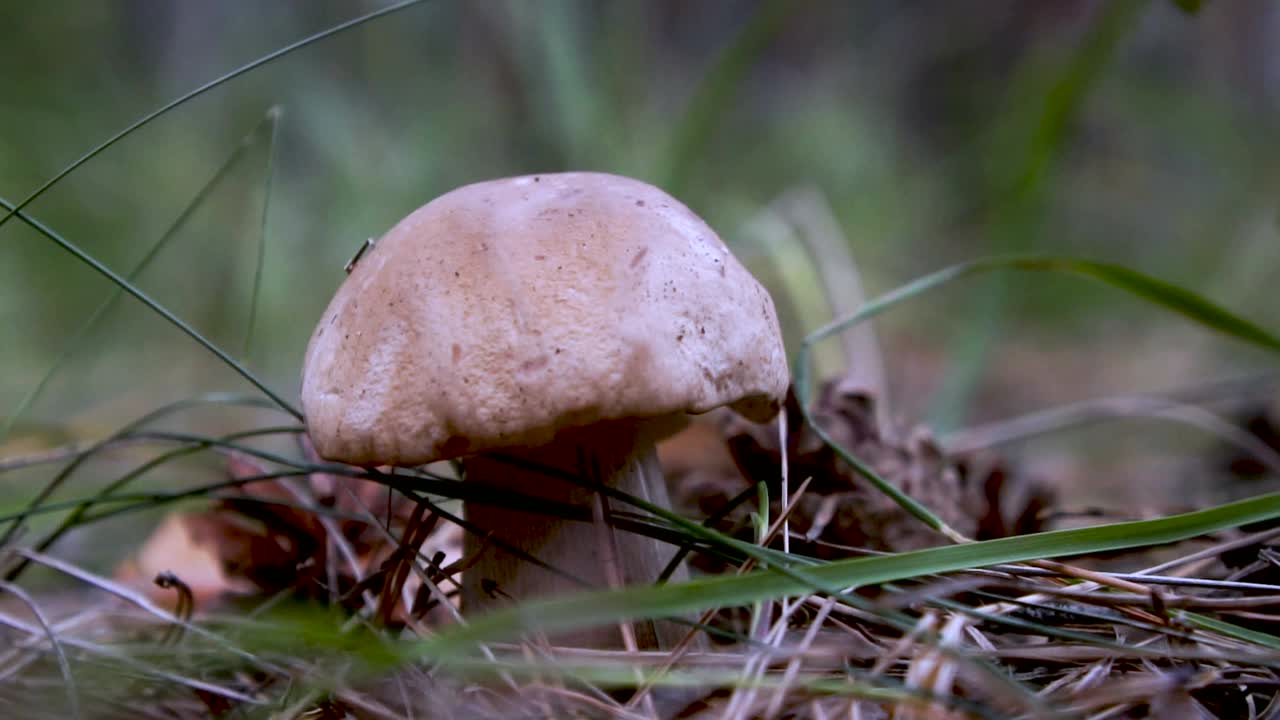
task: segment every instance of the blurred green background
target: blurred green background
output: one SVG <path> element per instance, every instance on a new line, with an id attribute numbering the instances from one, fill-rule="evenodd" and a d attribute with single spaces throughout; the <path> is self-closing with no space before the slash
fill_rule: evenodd
<path id="1" fill-rule="evenodd" d="M 777 224 L 778 198 L 802 189 L 827 206 L 872 297 L 947 264 L 997 252 L 1030 251 L 1122 263 L 1199 292 L 1275 331 L 1280 262 L 1276 212 L 1280 194 L 1280 5 L 1270 0 L 1209 2 L 1193 14 L 1166 0 L 763 2 L 437 1 L 372 21 L 266 65 L 169 112 L 74 172 L 28 208 L 31 214 L 123 275 L 129 273 L 200 197 L 138 279 L 138 285 L 294 399 L 305 341 L 356 248 L 426 201 L 460 184 L 498 176 L 572 169 L 612 171 L 658 183 L 699 211 L 774 288 L 791 340 L 828 319 L 812 314 L 814 287 L 782 285 L 795 240 Z M 1263 366 L 1269 359 L 1099 285 L 1039 275 L 972 280 L 919 300 L 876 322 L 896 417 L 948 430 L 1078 398 L 1164 389 Z M 85 151 L 171 99 L 280 47 L 386 4 L 368 2 L 137 1 L 11 4 L 0 30 L 0 196 L 17 203 Z M 162 403 L 213 390 L 250 390 L 241 379 L 140 304 L 125 297 L 84 340 L 72 344 L 78 329 L 114 289 L 106 280 L 15 219 L 0 228 L 0 420 L 11 417 L 64 351 L 69 357 L 0 442 L 0 456 L 99 437 Z M 1189 453 L 1177 430 L 1124 425 L 1125 431 L 1085 429 L 1020 447 L 1042 467 L 1091 477 L 1082 448 L 1113 463 L 1083 499 L 1116 502 L 1115 484 L 1142 488 L 1140 470 L 1115 471 L 1115 455 Z M 11 499 L 33 493 L 44 470 L 0 477 L 0 493 Z M 181 420 L 206 433 L 246 426 L 241 417 Z M 256 261 L 264 262 L 252 331 Z"/>

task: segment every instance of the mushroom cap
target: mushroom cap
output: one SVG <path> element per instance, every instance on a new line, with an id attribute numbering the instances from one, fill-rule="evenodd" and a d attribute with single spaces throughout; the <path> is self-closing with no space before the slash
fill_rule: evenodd
<path id="1" fill-rule="evenodd" d="M 560 431 L 607 421 L 705 412 L 725 404 L 758 423 L 776 415 L 790 380 L 776 314 L 771 297 L 700 218 L 665 192 L 637 180 L 600 173 L 562 173 L 500 179 L 465 186 L 433 200 L 401 221 L 362 256 L 333 298 L 310 340 L 304 363 L 302 401 L 311 438 L 322 457 L 357 464 L 413 465 L 475 453 L 546 444 Z"/>

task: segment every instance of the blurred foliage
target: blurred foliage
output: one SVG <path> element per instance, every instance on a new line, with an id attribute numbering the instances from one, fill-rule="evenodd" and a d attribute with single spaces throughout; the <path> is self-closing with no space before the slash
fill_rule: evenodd
<path id="1" fill-rule="evenodd" d="M 593 169 L 632 175 L 670 187 L 758 266 L 770 257 L 743 241 L 744 229 L 773 199 L 797 187 L 815 187 L 828 198 L 872 296 L 947 264 L 999 250 L 1020 249 L 1125 264 L 1194 290 L 1266 325 L 1275 313 L 1269 290 L 1280 275 L 1276 219 L 1280 169 L 1273 150 L 1280 120 L 1280 6 L 1269 0 L 1210 3 L 1189 14 L 1171 2 L 986 2 L 981 9 L 944 0 L 839 2 L 451 2 L 437 0 L 364 25 L 271 63 L 170 112 L 75 172 L 28 208 L 35 216 L 124 275 L 173 227 L 173 236 L 139 275 L 140 286 L 293 398 L 305 342 L 354 249 L 433 196 L 473 180 L 538 171 Z M 369 2 L 122 1 L 16 5 L 0 31 L 0 196 L 16 203 L 86 150 L 172 98 L 290 42 L 384 5 Z M 1154 389 L 1256 363 L 1258 355 L 1186 328 L 1116 294 L 1070 280 L 1038 278 L 951 290 L 878 320 L 898 415 L 916 419 L 932 406 L 946 424 L 993 417 L 1081 396 Z M 96 437 L 158 404 L 213 389 L 246 389 L 243 381 L 139 304 L 125 298 L 75 350 L 8 438 L 9 449 Z M 0 227 L 0 413 L 8 414 L 39 381 L 113 287 L 16 220 Z M 255 137 L 179 227 L 173 224 L 247 137 Z M 259 244 L 265 249 L 256 323 L 248 342 Z M 271 140 L 253 133 L 276 106 L 283 112 Z M 815 327 L 827 318 L 790 318 Z"/>

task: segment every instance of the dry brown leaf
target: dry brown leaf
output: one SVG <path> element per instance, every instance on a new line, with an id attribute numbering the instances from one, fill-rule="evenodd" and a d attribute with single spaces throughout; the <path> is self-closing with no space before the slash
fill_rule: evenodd
<path id="1" fill-rule="evenodd" d="M 177 607 L 180 597 L 174 590 L 162 588 L 153 581 L 163 573 L 173 573 L 190 589 L 197 608 L 203 607 L 228 595 L 252 592 L 255 586 L 242 578 L 234 577 L 225 570 L 220 546 L 217 520 L 203 513 L 172 513 L 165 518 L 135 555 L 121 565 L 116 574 L 117 579 L 139 588 L 144 588 L 152 600 L 171 609 Z"/>
<path id="2" fill-rule="evenodd" d="M 326 602 L 336 599 L 353 608 L 375 597 L 380 615 L 386 622 L 405 623 L 415 609 L 424 614 L 433 604 L 406 559 L 439 558 L 442 567 L 461 557 L 461 529 L 419 508 L 413 501 L 373 481 L 314 472 L 304 477 L 251 481 L 227 491 L 209 511 L 171 514 L 153 533 L 139 553 L 121 566 L 117 576 L 146 587 L 153 598 L 176 605 L 178 593 L 152 584 L 158 573 L 170 572 L 190 588 L 198 609 L 234 594 L 256 593 L 267 595 L 285 590 Z M 271 469 L 253 457 L 233 452 L 227 454 L 226 469 L 231 480 L 242 480 L 270 473 Z M 311 512 L 307 507 L 324 508 L 325 513 Z"/>

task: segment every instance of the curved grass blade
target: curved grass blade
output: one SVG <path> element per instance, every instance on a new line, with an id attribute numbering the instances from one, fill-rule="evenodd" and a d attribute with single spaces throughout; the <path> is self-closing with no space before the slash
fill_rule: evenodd
<path id="1" fill-rule="evenodd" d="M 246 135 L 231 154 L 199 190 L 175 220 L 146 252 L 142 258 L 126 276 L 125 280 L 131 283 L 137 279 L 186 224 L 194 213 L 223 181 L 247 151 L 256 145 L 264 127 L 268 127 L 273 148 L 278 116 L 269 111 L 267 116 Z M 19 402 L 14 410 L 0 424 L 0 443 L 4 442 L 20 417 L 30 408 L 64 364 L 81 346 L 90 333 L 117 303 L 125 291 L 124 286 L 117 286 L 81 326 L 67 343 L 38 382 Z M 253 301 L 256 305 L 258 280 L 255 276 Z M 261 265 L 261 249 L 259 255 L 259 272 Z M 270 159 L 268 165 L 268 177 L 270 173 Z M 252 328 L 252 310 L 250 320 Z"/>
<path id="2" fill-rule="evenodd" d="M 210 492 L 263 479 L 321 473 L 372 480 L 423 501 L 422 492 L 474 502 L 482 502 L 574 519 L 571 507 L 529 496 L 505 492 L 496 496 L 483 487 L 459 482 L 420 471 L 390 474 L 343 465 L 304 463 L 274 453 L 240 444 L 239 439 L 271 434 L 304 432 L 302 427 L 288 426 L 246 430 L 219 437 L 164 431 L 122 431 L 108 441 L 87 449 L 72 461 L 31 506 L 18 513 L 0 516 L 0 523 L 12 521 L 21 522 L 36 514 L 70 511 L 68 516 L 34 545 L 38 551 L 45 551 L 68 532 L 82 525 L 136 510 L 204 495 Z M 240 478 L 170 493 L 121 494 L 121 490 L 150 471 L 174 460 L 213 449 L 234 451 L 281 466 L 282 470 L 250 478 Z M 122 439 L 146 439 L 179 445 L 149 459 L 114 480 L 90 497 L 55 503 L 43 502 L 57 485 L 61 484 L 88 457 Z M 640 532 L 668 540 L 672 531 L 667 527 L 620 520 L 618 526 L 629 531 Z M 436 513 L 470 531 L 479 532 L 461 519 L 433 506 Z M 15 580 L 30 564 L 20 559 L 6 575 L 7 580 Z M 519 549 L 506 547 L 508 551 L 532 563 L 558 571 Z M 155 419 L 157 412 L 131 425 L 137 426 Z M 105 504 L 116 506 L 94 512 L 94 508 Z"/>
<path id="3" fill-rule="evenodd" d="M 856 324 L 880 314 L 894 305 L 963 277 L 995 270 L 1045 271 L 1080 275 L 1100 281 L 1183 315 L 1189 319 L 1225 334 L 1267 349 L 1280 352 L 1280 338 L 1191 291 L 1116 264 L 1069 258 L 1033 255 L 1011 255 L 990 257 L 953 265 L 917 279 L 869 302 L 856 312 L 833 321 L 813 332 L 802 342 L 801 355 L 806 354 L 811 346 Z M 807 369 L 797 362 L 797 374 Z M 808 394 L 807 384 L 803 389 Z"/>
<path id="4" fill-rule="evenodd" d="M 669 523 L 689 535 L 741 554 L 758 562 L 767 570 L 805 585 L 819 587 L 812 578 L 806 576 L 807 569 L 803 570 L 798 568 L 814 563 L 811 559 L 788 555 L 731 537 L 645 500 L 610 487 L 581 478 L 573 474 L 535 464 L 520 458 L 503 456 L 503 460 L 516 466 L 544 473 L 603 494 L 643 510 Z"/>
<path id="5" fill-rule="evenodd" d="M 1036 410 L 1020 415 L 966 428 L 940 437 L 941 445 L 954 455 L 973 452 L 1081 425 L 1126 418 L 1136 414 L 1160 418 L 1163 411 L 1181 408 L 1200 410 L 1211 403 L 1234 407 L 1257 394 L 1271 392 L 1280 380 L 1280 369 L 1215 379 L 1161 393 L 1113 395 L 1077 401 Z M 1275 452 L 1250 436 L 1239 436 L 1236 429 L 1230 435 L 1216 431 L 1220 428 L 1211 428 L 1222 439 L 1256 455 Z M 1182 417 L 1168 417 L 1173 420 L 1184 421 Z"/>
<path id="6" fill-rule="evenodd" d="M 111 435 L 87 448 L 66 465 L 32 500 L 25 511 L 14 519 L 0 539 L 0 548 L 6 546 L 21 528 L 27 516 L 39 508 L 86 461 L 115 442 L 154 421 L 172 414 L 196 407 L 212 404 L 229 404 L 253 407 L 269 407 L 262 398 L 226 393 L 211 393 L 168 404 L 156 409 L 129 423 Z"/>
<path id="7" fill-rule="evenodd" d="M 1176 542 L 1246 524 L 1280 518 L 1280 492 L 1199 511 L 1157 519 L 1058 531 L 929 549 L 894 555 L 854 558 L 805 569 L 813 585 L 782 575 L 761 571 L 741 576 L 723 576 L 661 586 L 635 587 L 525 603 L 476 618 L 467 626 L 454 628 L 413 644 L 405 651 L 412 657 L 443 659 L 466 655 L 476 643 L 490 642 L 535 630 L 552 632 L 643 617 L 663 617 L 802 594 L 818 590 L 831 593 L 929 574 L 944 573 L 1010 562 L 1022 562 L 1060 556 L 1112 551 Z"/>
<path id="8" fill-rule="evenodd" d="M 711 68 L 699 84 L 696 93 L 672 135 L 671 143 L 665 158 L 665 165 L 657 174 L 661 186 L 677 197 L 683 197 L 685 186 L 689 179 L 691 163 L 708 143 L 713 135 L 717 118 L 724 112 L 753 62 L 772 40 L 779 30 L 792 5 L 781 0 L 767 0 L 761 3 L 731 43 L 723 49 Z"/>
<path id="9" fill-rule="evenodd" d="M 553 504 L 531 496 L 507 493 L 496 499 L 481 488 L 423 472 L 412 475 L 389 474 L 343 465 L 302 463 L 265 451 L 242 445 L 230 439 L 276 432 L 297 432 L 302 428 L 268 428 L 240 432 L 220 438 L 165 432 L 146 433 L 148 438 L 178 442 L 183 446 L 151 459 L 113 482 L 95 496 L 55 503 L 46 503 L 35 509 L 7 516 L 0 515 L 0 521 L 21 520 L 38 513 L 70 511 L 72 516 L 37 544 L 37 551 L 45 550 L 64 534 L 78 526 L 152 507 L 208 496 L 214 492 L 265 480 L 304 476 L 314 472 L 379 482 L 429 507 L 434 513 L 469 532 L 482 533 L 478 528 L 435 504 L 422 494 L 424 490 L 440 496 L 480 502 L 496 502 L 501 505 L 539 512 L 546 510 L 542 505 Z M 155 467 L 178 458 L 214 448 L 232 450 L 283 466 L 284 469 L 240 477 L 168 493 L 162 492 L 124 494 L 116 492 Z M 495 539 L 492 544 L 517 557 L 587 588 L 586 582 L 559 569 L 516 547 Z M 30 559 L 23 556 L 5 578 L 12 581 L 30 565 Z M 307 506 L 300 509 L 334 515 L 328 511 Z M 91 509 L 101 505 L 111 506 L 95 512 Z M 285 505 L 289 503 L 271 502 L 267 504 Z M 242 501 L 254 498 L 236 497 Z"/>
<path id="10" fill-rule="evenodd" d="M 62 522 L 33 546 L 38 553 L 45 551 L 70 530 L 81 524 L 81 520 L 96 503 L 108 498 L 115 492 L 155 468 L 179 458 L 212 447 L 230 447 L 257 455 L 268 454 L 238 445 L 234 441 L 242 438 L 287 432 L 302 432 L 300 427 L 255 429 L 243 431 L 219 438 L 207 438 L 185 437 L 186 446 L 164 453 L 145 462 L 136 468 L 111 482 L 99 491 L 95 497 L 76 506 Z M 5 574 L 5 580 L 14 581 L 25 569 L 29 563 L 25 560 L 21 560 Z M 35 503 L 19 516 L 9 530 L 11 534 L 39 505 Z M 295 465 L 284 458 L 271 454 L 268 459 L 291 468 Z M 59 483 L 70 474 L 65 471 L 54 480 Z M 47 499 L 49 493 L 42 493 L 40 501 Z M 73 465 L 77 465 L 84 458 L 78 458 Z M 291 469 L 291 474 L 297 474 L 297 469 Z"/>
<path id="11" fill-rule="evenodd" d="M 1216 632 L 1229 637 L 1280 652 L 1280 638 L 1275 635 L 1239 626 L 1204 614 L 1180 610 L 1175 610 L 1173 614 L 1174 618 L 1196 626 Z"/>
<path id="12" fill-rule="evenodd" d="M 299 476 L 305 474 L 305 470 L 287 468 L 282 470 L 231 479 L 171 492 L 147 492 L 117 493 L 105 496 L 100 494 L 44 504 L 36 511 L 0 515 L 0 522 L 6 522 L 17 518 L 49 513 L 57 513 L 76 510 L 82 506 L 96 507 L 105 506 L 98 515 L 87 513 L 79 524 L 88 524 L 99 519 L 131 511 L 202 497 L 222 497 L 213 495 L 218 492 L 265 480 Z M 236 500 L 255 503 L 295 507 L 291 503 L 245 496 Z M 343 520 L 356 518 L 324 508 L 324 514 Z M 298 509 L 312 509 L 297 504 Z"/>
<path id="13" fill-rule="evenodd" d="M 289 54 L 337 34 L 420 3 L 425 0 L 406 0 L 399 3 L 360 16 L 280 48 L 211 81 L 173 100 L 156 110 L 144 116 L 91 150 L 69 165 L 16 205 L 6 205 L 7 213 L 0 217 L 0 227 L 78 168 L 119 141 L 163 115 L 193 99 L 232 80 Z"/>
<path id="14" fill-rule="evenodd" d="M 40 511 L 71 510 L 81 514 L 59 529 L 64 531 L 78 525 L 146 508 L 197 497 L 207 497 L 210 492 L 263 479 L 300 475 L 309 472 L 335 472 L 344 470 L 357 478 L 374 475 L 348 467 L 288 467 L 283 470 L 170 493 L 138 493 L 126 495 L 115 491 L 152 467 L 173 458 L 213 447 L 228 447 L 270 461 L 284 464 L 293 462 L 263 451 L 245 447 L 223 439 L 161 431 L 143 433 L 148 437 L 180 443 L 185 445 L 152 460 L 115 482 L 107 490 L 95 497 L 62 503 L 51 503 L 42 507 Z M 780 563 L 774 570 L 799 581 L 802 586 L 813 586 L 813 581 L 793 571 L 789 572 L 780 566 L 791 563 L 806 565 L 818 563 L 813 559 L 792 557 L 746 543 L 743 555 L 755 557 L 762 563 Z M 856 598 L 844 597 L 842 601 L 883 617 L 885 621 L 905 631 L 912 627 L 914 621 L 889 609 L 878 609 Z M 434 489 L 445 495 L 454 495 L 457 491 L 466 489 L 466 485 L 450 481 L 427 481 L 416 479 L 411 482 L 415 490 Z M 978 668 L 998 681 L 1002 678 L 994 669 L 978 662 Z M 84 512 L 85 507 L 108 505 L 95 513 Z M 466 527 L 465 523 L 436 508 L 444 516 Z M 262 434 L 265 428 L 236 435 Z M 520 507 L 528 509 L 527 501 L 521 501 Z M 710 632 L 717 632 L 715 628 L 702 628 Z M 530 556 L 529 561 L 544 565 Z M 295 431 L 299 428 L 282 428 L 287 431 Z M 52 534 L 45 542 L 57 539 Z M 719 533 L 708 531 L 713 537 Z"/>
<path id="15" fill-rule="evenodd" d="M 704 527 L 712 528 L 725 518 L 736 508 L 749 499 L 754 492 L 754 488 L 748 487 L 726 502 L 718 509 L 701 523 Z M 657 577 L 656 584 L 660 585 L 666 583 L 693 549 L 693 545 L 683 544 Z"/>
<path id="16" fill-rule="evenodd" d="M 58 634 L 53 628 L 36 600 L 22 588 L 12 583 L 0 581 L 0 591 L 10 594 L 24 605 L 44 635 L 58 665 L 67 699 L 67 708 L 72 718 L 79 720 L 84 717 L 81 711 L 79 698 L 80 692 L 65 649 Z"/>
<path id="17" fill-rule="evenodd" d="M 812 333 L 803 341 L 794 363 L 794 382 L 796 395 L 806 420 L 827 444 L 871 483 L 926 525 L 958 540 L 964 539 L 928 509 L 882 478 L 835 441 L 815 422 L 809 410 L 812 394 L 809 357 L 815 344 L 867 319 L 871 318 L 904 301 L 963 277 L 996 270 L 1015 270 L 1074 274 L 1100 281 L 1184 316 L 1193 321 L 1224 334 L 1269 350 L 1280 352 L 1280 338 L 1191 291 L 1119 265 L 1071 258 L 1017 255 L 985 258 L 950 266 L 902 286 L 866 304 L 856 312 L 833 321 Z"/>
<path id="18" fill-rule="evenodd" d="M 1078 47 L 1072 51 L 1060 69 L 1054 71 L 1043 91 L 1015 93 L 1006 99 L 1011 111 L 996 116 L 1015 118 L 1013 123 L 996 122 L 988 142 L 989 157 L 994 157 L 993 178 L 985 192 L 993 206 L 983 224 L 989 226 L 989 253 L 1033 252 L 1053 186 L 1053 175 L 1073 135 L 1074 123 L 1092 89 L 1098 85 L 1108 64 L 1142 18 L 1146 0 L 1118 0 L 1108 3 L 1091 19 Z M 952 335 L 944 377 L 931 403 L 930 417 L 934 428 L 949 432 L 962 419 L 990 353 L 1007 320 L 1011 286 L 1004 278 L 997 278 L 964 312 Z M 1009 137 L 1024 137 L 1026 141 L 1010 144 Z M 1019 108 L 1035 108 L 1025 118 Z"/>
<path id="19" fill-rule="evenodd" d="M 250 304 L 243 348 L 241 356 L 247 362 L 257 320 L 258 308 L 265 262 L 268 222 L 273 184 L 278 133 L 280 121 L 283 115 L 283 109 L 278 105 L 268 109 L 266 122 L 269 122 L 270 132 L 263 186 L 262 214 L 260 220 L 254 275 L 250 296 Z M 0 433 L 0 441 L 4 437 Z"/>
<path id="20" fill-rule="evenodd" d="M 279 407 L 299 420 L 303 419 L 302 413 L 282 397 L 273 391 L 253 373 L 187 323 L 133 284 L 26 212 L 19 210 L 6 200 L 0 198 L 0 206 L 11 210 L 24 222 L 105 277 L 190 337 L 265 395 Z"/>
<path id="21" fill-rule="evenodd" d="M 823 563 L 815 559 L 794 555 L 740 540 L 695 522 L 645 500 L 609 487 L 597 485 L 576 476 L 556 469 L 536 466 L 522 459 L 509 457 L 505 460 L 519 466 L 540 471 L 604 494 L 640 509 L 666 522 L 678 532 L 683 530 L 687 537 L 692 536 L 705 543 L 700 551 L 739 556 L 753 560 L 765 571 L 790 579 L 805 587 L 824 589 L 821 584 L 807 574 L 807 568 Z M 882 608 L 873 607 L 862 599 L 846 595 L 840 598 L 842 603 L 879 616 L 886 622 L 905 632 L 910 631 L 916 621 L 899 613 Z M 1004 678 L 994 667 L 974 658 L 961 655 L 960 659 L 973 664 L 990 677 L 1004 684 Z M 744 501 L 757 492 L 757 488 L 749 488 L 742 493 Z M 1031 697 L 1029 693 L 1019 686 L 1016 691 L 1020 696 Z M 685 547 L 689 542 L 685 540 L 673 543 Z M 949 653 L 947 648 L 939 647 L 940 652 Z"/>

